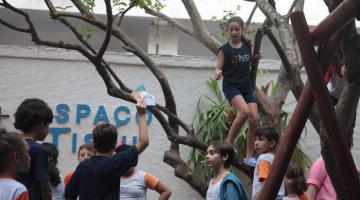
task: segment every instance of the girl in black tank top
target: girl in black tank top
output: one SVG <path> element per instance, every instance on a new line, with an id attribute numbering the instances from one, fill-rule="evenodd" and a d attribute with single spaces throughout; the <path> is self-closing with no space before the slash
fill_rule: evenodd
<path id="1" fill-rule="evenodd" d="M 256 99 L 251 88 L 250 67 L 252 59 L 260 59 L 262 53 L 258 52 L 252 56 L 251 49 L 251 45 L 250 41 L 246 40 L 243 35 L 244 29 L 244 23 L 242 19 L 236 16 L 229 19 L 226 27 L 226 31 L 229 35 L 229 41 L 221 47 L 218 52 L 215 73 L 216 80 L 223 78 L 223 91 L 225 96 L 231 104 L 231 105 L 237 109 L 238 115 L 233 122 L 229 131 L 227 139 L 228 142 L 235 146 L 235 140 L 242 125 L 248 120 L 249 126 L 247 137 L 247 145 L 246 156 L 244 160 L 245 163 L 251 166 L 256 166 L 256 160 L 253 156 L 255 131 L 257 126 L 258 114 Z"/>

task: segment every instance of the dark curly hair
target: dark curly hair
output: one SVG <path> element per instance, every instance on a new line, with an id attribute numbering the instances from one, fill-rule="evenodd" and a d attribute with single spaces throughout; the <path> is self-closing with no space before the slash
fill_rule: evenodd
<path id="1" fill-rule="evenodd" d="M 109 151 L 115 148 L 116 143 L 118 134 L 117 131 L 116 127 L 114 125 L 107 123 L 102 123 L 104 124 L 100 124 L 95 127 L 92 133 L 93 137 L 93 141 L 95 149 L 99 152 L 104 153 Z"/>
<path id="2" fill-rule="evenodd" d="M 208 147 L 212 145 L 216 153 L 218 153 L 222 156 L 224 156 L 228 155 L 228 159 L 225 161 L 224 166 L 225 168 L 229 168 L 235 156 L 235 151 L 233 145 L 230 144 L 230 143 L 222 141 L 214 141 L 210 143 L 209 142 Z"/>
<path id="3" fill-rule="evenodd" d="M 41 144 L 43 148 L 47 154 L 48 160 L 48 173 L 50 180 L 50 182 L 52 186 L 56 186 L 61 183 L 60 171 L 59 170 L 57 167 L 58 158 L 59 152 L 57 148 L 54 144 L 46 142 L 45 142 Z"/>
<path id="4" fill-rule="evenodd" d="M 32 99 L 27 99 L 22 102 L 17 109 L 17 110 L 14 115 L 15 119 L 14 127 L 24 132 L 28 131 L 36 125 L 43 124 L 49 124 L 52 122 L 53 118 L 53 113 L 49 106 L 42 100 L 34 98 Z"/>
<path id="5" fill-rule="evenodd" d="M 0 172 L 4 172 L 3 171 L 11 159 L 12 154 L 15 152 L 20 152 L 21 154 L 21 148 L 25 148 L 24 146 L 24 142 L 20 134 L 13 132 L 8 132 L 4 129 L 0 129 Z"/>

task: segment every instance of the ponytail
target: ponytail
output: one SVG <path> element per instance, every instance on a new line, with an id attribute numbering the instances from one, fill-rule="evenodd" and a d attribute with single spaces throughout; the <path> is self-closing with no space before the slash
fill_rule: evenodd
<path id="1" fill-rule="evenodd" d="M 52 186 L 56 186 L 60 184 L 61 182 L 60 172 L 58 168 L 57 167 L 57 160 L 59 153 L 59 152 L 55 145 L 50 143 L 45 142 L 43 143 L 42 144 L 42 148 L 43 147 L 47 154 L 48 160 L 48 174 L 50 179 L 50 183 Z"/>

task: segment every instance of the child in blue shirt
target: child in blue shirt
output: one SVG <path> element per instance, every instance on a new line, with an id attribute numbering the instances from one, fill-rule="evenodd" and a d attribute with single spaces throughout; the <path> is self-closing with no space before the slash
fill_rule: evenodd
<path id="1" fill-rule="evenodd" d="M 137 162 L 138 156 L 148 145 L 149 140 L 147 128 L 145 103 L 143 102 L 140 106 L 137 107 L 139 120 L 139 128 L 138 143 L 127 150 L 113 154 L 116 146 L 118 133 L 116 128 L 114 125 L 107 123 L 97 125 L 92 132 L 93 138 L 93 142 L 96 153 L 93 157 L 80 163 L 76 169 L 65 189 L 65 199 L 69 200 L 79 198 L 79 200 L 91 200 L 95 199 L 108 200 L 119 200 L 120 181 L 120 177 L 132 166 Z"/>
<path id="2" fill-rule="evenodd" d="M 29 192 L 30 199 L 41 200 L 51 200 L 52 196 L 51 187 L 48 175 L 48 158 L 46 153 L 42 146 L 36 141 L 43 141 L 48 134 L 49 123 L 52 123 L 53 115 L 52 111 L 48 105 L 42 100 L 34 98 L 35 99 L 27 99 L 22 102 L 17 109 L 14 115 L 15 119 L 14 127 L 22 131 L 24 137 L 29 147 L 29 154 L 31 159 L 29 172 L 25 173 L 19 173 L 17 180 L 26 186 Z"/>
<path id="3" fill-rule="evenodd" d="M 230 166 L 235 155 L 235 152 L 232 145 L 230 143 L 219 141 L 215 141 L 210 143 L 207 149 L 206 160 L 208 164 L 214 171 L 214 177 L 210 180 L 208 189 L 207 191 L 206 200 L 246 200 L 248 199 L 241 182 L 236 176 L 236 175 L 228 170 Z"/>

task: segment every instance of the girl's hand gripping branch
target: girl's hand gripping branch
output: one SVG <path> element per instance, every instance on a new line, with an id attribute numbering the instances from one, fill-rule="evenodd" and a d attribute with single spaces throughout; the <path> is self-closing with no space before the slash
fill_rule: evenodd
<path id="1" fill-rule="evenodd" d="M 253 55 L 254 59 L 258 60 L 262 59 L 262 52 L 261 51 L 254 53 L 254 57 Z"/>

